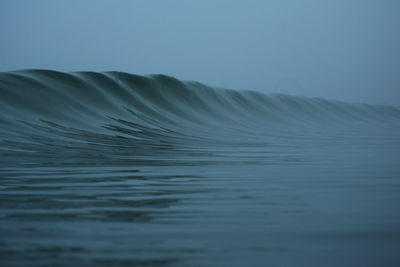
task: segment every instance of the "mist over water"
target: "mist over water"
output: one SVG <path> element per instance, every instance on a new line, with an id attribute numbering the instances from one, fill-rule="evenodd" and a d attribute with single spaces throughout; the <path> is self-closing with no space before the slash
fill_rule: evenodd
<path id="1" fill-rule="evenodd" d="M 400 166 L 398 162 L 400 155 L 400 107 L 348 103 L 323 99 L 264 94 L 252 91 L 238 91 L 214 88 L 195 82 L 185 82 L 163 75 L 141 76 L 118 72 L 83 72 L 67 73 L 39 70 L 0 72 L 0 265 L 9 266 L 65 265 L 208 266 L 398 266 L 400 262 Z"/>

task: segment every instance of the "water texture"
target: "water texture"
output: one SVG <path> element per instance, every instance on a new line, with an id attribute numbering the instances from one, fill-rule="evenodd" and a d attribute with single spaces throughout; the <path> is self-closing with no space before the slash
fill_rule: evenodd
<path id="1" fill-rule="evenodd" d="M 71 266 L 75 264 L 89 266 L 330 266 L 400 266 L 400 107 L 345 103 L 337 101 L 213 88 L 196 82 L 183 82 L 164 75 L 140 76 L 117 72 L 94 73 L 90 72 L 64 73 L 41 69 L 0 73 L 0 266 Z"/>

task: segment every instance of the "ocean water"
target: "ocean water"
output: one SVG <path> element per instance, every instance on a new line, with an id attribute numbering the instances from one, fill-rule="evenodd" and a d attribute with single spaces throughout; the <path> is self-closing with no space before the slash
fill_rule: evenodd
<path id="1" fill-rule="evenodd" d="M 0 73 L 0 266 L 319 266 L 400 266 L 400 107 L 357 104 L 321 99 L 212 88 L 196 82 L 183 82 L 163 75 L 141 76 L 117 72 L 96 73 L 92 72 L 65 73 L 41 70 Z"/>

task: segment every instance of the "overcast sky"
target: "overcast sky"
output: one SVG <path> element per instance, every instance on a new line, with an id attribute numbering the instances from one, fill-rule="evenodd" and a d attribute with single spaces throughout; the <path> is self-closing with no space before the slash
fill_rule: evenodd
<path id="1" fill-rule="evenodd" d="M 0 71 L 31 68 L 50 69 L 65 71 L 108 71 L 113 70 L 141 74 L 161 73 L 185 80 L 193 80 L 220 87 L 236 89 L 251 89 L 265 92 L 324 97 L 357 102 L 382 103 L 400 105 L 400 0 L 262 0 L 258 1 L 212 0 L 136 0 L 129 1 L 75 0 L 58 1 L 0 0 Z"/>

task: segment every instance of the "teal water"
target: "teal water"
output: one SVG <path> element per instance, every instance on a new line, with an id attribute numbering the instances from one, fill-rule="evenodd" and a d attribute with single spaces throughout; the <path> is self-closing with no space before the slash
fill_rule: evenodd
<path id="1" fill-rule="evenodd" d="M 39 70 L 0 73 L 0 265 L 5 266 L 104 266 L 400 266 L 400 107 L 346 103 L 330 100 L 282 95 L 267 95 L 250 91 L 237 91 L 213 88 L 194 82 L 183 82 L 163 75 L 139 76 L 118 72 L 96 73 L 89 72 L 67 73 Z"/>

